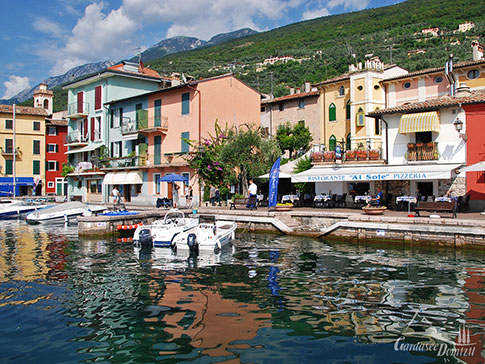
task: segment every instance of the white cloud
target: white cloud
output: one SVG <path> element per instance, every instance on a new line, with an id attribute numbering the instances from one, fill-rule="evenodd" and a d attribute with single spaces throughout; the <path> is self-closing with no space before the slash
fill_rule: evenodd
<path id="1" fill-rule="evenodd" d="M 329 8 L 331 9 L 342 5 L 345 10 L 361 10 L 367 8 L 368 4 L 369 4 L 369 0 L 330 0 L 327 4 L 328 8 Z"/>
<path id="2" fill-rule="evenodd" d="M 45 18 L 39 18 L 34 21 L 33 26 L 37 31 L 43 32 L 51 35 L 57 38 L 63 37 L 62 36 L 64 32 L 60 25 L 56 23 Z"/>
<path id="3" fill-rule="evenodd" d="M 14 96 L 24 89 L 32 87 L 30 85 L 30 81 L 28 77 L 22 77 L 14 75 L 10 75 L 9 77 L 9 81 L 4 82 L 4 85 L 6 89 L 5 93 L 2 98 L 4 99 L 8 99 Z"/>
<path id="4" fill-rule="evenodd" d="M 316 18 L 330 15 L 330 13 L 327 8 L 322 8 L 320 9 L 308 10 L 303 13 L 302 16 L 302 20 L 307 20 Z"/>

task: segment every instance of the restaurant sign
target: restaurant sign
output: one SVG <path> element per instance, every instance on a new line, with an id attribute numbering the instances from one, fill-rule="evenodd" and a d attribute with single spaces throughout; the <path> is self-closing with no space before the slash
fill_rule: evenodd
<path id="1" fill-rule="evenodd" d="M 419 180 L 442 179 L 449 179 L 451 176 L 449 171 L 438 171 L 436 172 L 398 173 L 368 173 L 354 174 L 350 173 L 346 174 L 330 174 L 320 175 L 298 176 L 293 176 L 292 182 L 348 182 L 371 181 L 401 180 Z"/>

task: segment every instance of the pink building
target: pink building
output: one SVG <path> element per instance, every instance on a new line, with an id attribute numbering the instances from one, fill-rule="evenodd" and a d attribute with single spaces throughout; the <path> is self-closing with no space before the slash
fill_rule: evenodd
<path id="1" fill-rule="evenodd" d="M 148 157 L 147 166 L 143 170 L 145 175 L 144 182 L 147 186 L 147 193 L 152 196 L 172 198 L 172 185 L 167 183 L 158 183 L 160 178 L 171 173 L 181 174 L 188 178 L 193 189 L 194 201 L 198 201 L 200 191 L 198 181 L 193 172 L 187 165 L 183 157 L 191 151 L 189 145 L 183 140 L 200 141 L 214 133 L 214 127 L 216 120 L 223 129 L 227 124 L 228 128 L 249 123 L 260 125 L 260 94 L 255 90 L 230 74 L 210 78 L 192 81 L 148 94 L 148 126 L 143 132 L 147 138 L 148 150 Z M 184 196 L 187 185 L 180 184 L 179 196 Z"/>

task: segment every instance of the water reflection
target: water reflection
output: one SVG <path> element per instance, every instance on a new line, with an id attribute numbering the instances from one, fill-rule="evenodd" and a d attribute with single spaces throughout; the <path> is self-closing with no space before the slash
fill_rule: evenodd
<path id="1" fill-rule="evenodd" d="M 27 362 L 32 361 L 66 362 L 81 361 L 127 362 L 186 361 L 210 362 L 232 360 L 236 362 L 403 362 L 477 362 L 484 360 L 485 273 L 483 256 L 455 252 L 389 249 L 271 235 L 239 234 L 233 244 L 216 253 L 203 252 L 197 257 L 167 249 L 135 250 L 132 244 L 106 240 L 80 240 L 74 227 L 41 225 L 33 226 L 13 221 L 0 226 L 0 318 L 2 322 L 0 336 L 6 344 L 0 348 L 0 354 L 7 361 Z M 416 351 L 416 345 L 447 344 L 446 348 L 466 348 L 469 352 Z"/>

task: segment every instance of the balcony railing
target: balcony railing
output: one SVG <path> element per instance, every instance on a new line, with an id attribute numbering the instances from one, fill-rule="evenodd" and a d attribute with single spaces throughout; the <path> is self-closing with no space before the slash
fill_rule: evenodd
<path id="1" fill-rule="evenodd" d="M 71 118 L 83 117 L 88 115 L 89 111 L 89 103 L 85 102 L 80 103 L 76 102 L 68 104 L 68 111 L 67 116 Z"/>
<path id="2" fill-rule="evenodd" d="M 168 129 L 168 119 L 166 116 L 162 116 L 159 118 L 152 117 L 142 118 L 137 120 L 133 120 L 129 119 L 128 121 L 124 120 L 121 129 L 122 134 L 127 134 L 137 132 L 146 132 L 144 133 L 155 132 L 166 133 Z"/>
<path id="3" fill-rule="evenodd" d="M 143 166 L 147 165 L 147 155 L 140 155 L 138 156 L 130 156 L 113 158 L 109 158 L 100 160 L 100 166 L 103 168 L 117 168 L 134 167 Z"/>
<path id="4" fill-rule="evenodd" d="M 420 161 L 439 160 L 438 142 L 430 142 L 428 143 L 408 143 L 407 161 Z"/>
<path id="5" fill-rule="evenodd" d="M 8 148 L 4 148 L 0 146 L 0 150 L 2 155 L 5 156 L 13 156 L 13 147 Z M 18 148 L 17 146 L 16 150 L 15 155 L 18 156 L 22 154 L 22 153 L 19 146 Z"/>
<path id="6" fill-rule="evenodd" d="M 313 152 L 311 156 L 313 163 L 352 163 L 358 161 L 373 161 L 382 160 L 382 149 L 358 149 L 356 150 L 349 150 L 341 152 L 340 158 L 337 158 L 335 151 L 317 152 Z"/>
<path id="7" fill-rule="evenodd" d="M 65 144 L 87 144 L 89 139 L 87 135 L 82 135 L 81 131 L 77 130 L 69 133 L 68 134 L 66 137 Z"/>

